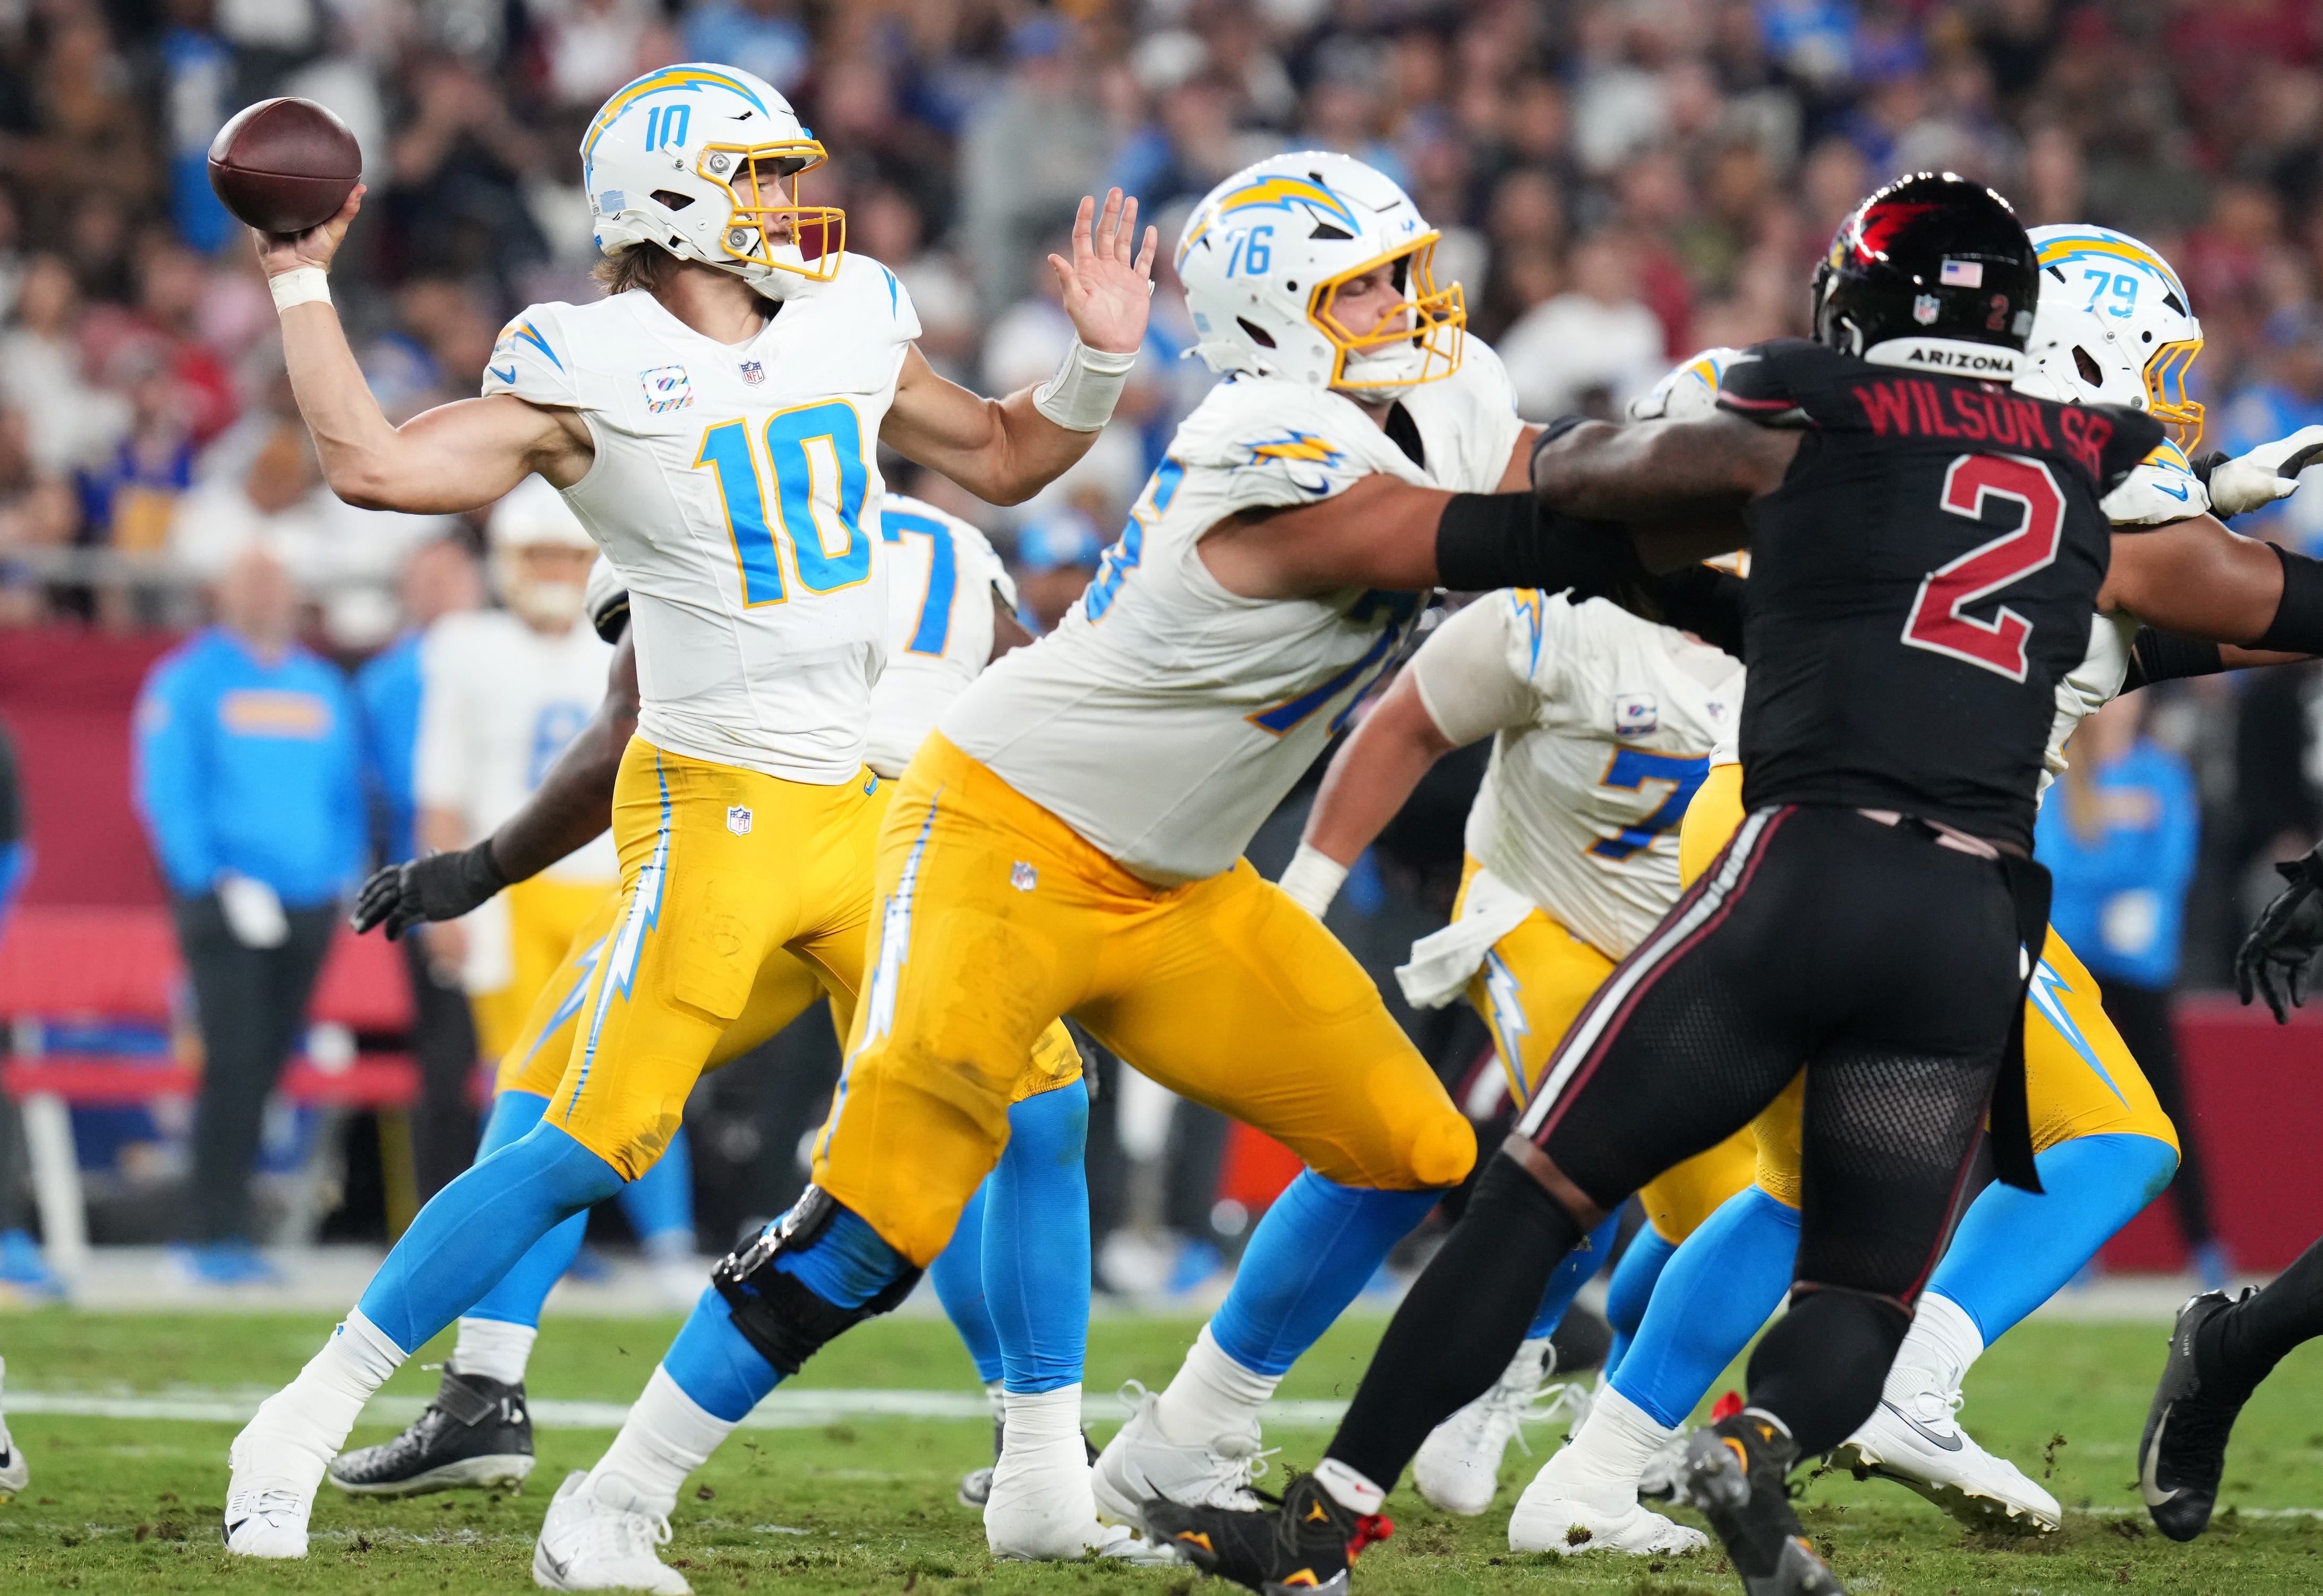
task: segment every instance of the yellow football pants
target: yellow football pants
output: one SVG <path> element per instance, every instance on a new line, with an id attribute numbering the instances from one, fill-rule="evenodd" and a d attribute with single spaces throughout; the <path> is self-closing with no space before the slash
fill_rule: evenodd
<path id="1" fill-rule="evenodd" d="M 1146 885 L 940 735 L 930 736 L 904 773 L 881 835 L 870 985 L 858 1008 L 835 1110 L 817 1149 L 816 1180 L 914 1262 L 924 1265 L 947 1243 L 960 1209 L 1005 1144 L 1011 1084 L 1026 1048 L 1060 1014 L 1070 1014 L 1141 1073 L 1279 1139 L 1320 1175 L 1344 1184 L 1400 1189 L 1447 1186 L 1464 1177 L 1475 1156 L 1473 1133 L 1352 956 L 1312 917 L 1242 861 L 1226 873 L 1171 889 Z"/>
<path id="2" fill-rule="evenodd" d="M 2100 1134 L 2140 1134 L 2178 1146 L 2177 1134 L 2138 1066 L 2101 1006 L 2097 983 L 2052 928 L 2028 1001 L 2025 1041 L 2028 1101 L 2036 1152 L 2074 1138 Z M 1714 1178 L 1729 1182 L 1718 1203 L 1754 1179 L 1760 1188 L 1792 1208 L 1800 1206 L 1800 1137 L 1804 1078 L 1803 1073 L 1757 1119 L 1748 1133 L 1756 1142 L 1755 1170 L 1736 1180 L 1730 1170 Z M 1740 766 L 1714 765 L 1692 801 L 1681 830 L 1682 874 L 1689 883 L 1712 862 L 1743 820 Z M 1703 1161 L 1696 1159 L 1661 1178 L 1664 1182 Z M 1681 1233 L 1661 1231 L 1666 1239 L 1681 1242 L 1693 1226 Z M 1715 1190 L 1715 1179 L 1703 1179 L 1700 1197 Z"/>
<path id="3" fill-rule="evenodd" d="M 470 995 L 481 1057 L 501 1059 L 519 1039 L 537 998 L 552 983 L 577 934 L 594 919 L 609 898 L 618 896 L 618 882 L 570 882 L 538 875 L 503 890 L 512 972 L 510 982 L 492 992 Z"/>
<path id="4" fill-rule="evenodd" d="M 629 896 L 626 885 L 600 891 L 593 909 L 571 937 L 561 965 L 540 990 L 514 1041 L 500 1057 L 494 1091 L 521 1090 L 555 1097 L 574 1058 L 582 1015 L 604 949 Z M 760 1046 L 792 1023 L 826 990 L 831 993 L 834 1023 L 843 1041 L 860 977 L 859 957 L 853 968 L 853 986 L 827 986 L 826 971 L 786 948 L 778 948 L 761 960 L 739 1014 L 719 1033 L 701 1069 L 714 1069 Z M 1056 1023 L 1037 1039 L 1028 1066 L 1021 1069 L 1012 1102 L 1067 1084 L 1079 1078 L 1081 1060 L 1064 1027 Z M 883 783 L 868 797 L 874 821 L 883 816 L 895 787 Z M 860 884 L 867 917 L 870 880 L 868 865 Z"/>
<path id="5" fill-rule="evenodd" d="M 1521 1110 L 1572 1021 L 1615 967 L 1615 961 L 1537 906 L 1522 923 L 1496 941 L 1467 988 L 1467 999 L 1487 1025 L 1507 1075 L 1512 1099 Z M 1755 1147 L 1748 1129 L 1668 1171 L 1641 1189 L 1639 1197 L 1648 1220 L 1668 1240 L 1678 1242 L 1752 1176 Z M 1470 856 L 1464 869 L 1461 903 L 1481 864 Z"/>

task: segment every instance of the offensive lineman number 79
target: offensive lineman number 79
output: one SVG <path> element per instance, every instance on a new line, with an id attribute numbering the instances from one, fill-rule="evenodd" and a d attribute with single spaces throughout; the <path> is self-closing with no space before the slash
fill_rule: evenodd
<path id="1" fill-rule="evenodd" d="M 1927 574 L 1921 584 L 1903 628 L 1902 642 L 1988 669 L 2021 683 L 2027 677 L 2026 643 L 2033 625 L 2004 604 L 1988 621 L 1966 613 L 1967 609 L 2055 561 L 2061 541 L 2064 500 L 2045 463 L 2020 456 L 1980 454 L 1956 457 L 1947 471 L 1941 505 L 1948 512 L 1981 522 L 1991 498 L 2012 501 L 2023 510 L 2019 527 L 1970 550 Z"/>

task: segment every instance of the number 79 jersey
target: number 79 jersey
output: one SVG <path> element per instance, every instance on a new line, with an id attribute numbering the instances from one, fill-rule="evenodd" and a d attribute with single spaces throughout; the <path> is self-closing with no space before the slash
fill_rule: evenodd
<path id="1" fill-rule="evenodd" d="M 1349 588 L 1295 601 L 1248 599 L 1224 589 L 1202 561 L 1198 544 L 1211 528 L 1241 512 L 1316 504 L 1374 473 L 1453 491 L 1493 491 L 1522 431 L 1499 359 L 1473 337 L 1453 375 L 1416 387 L 1389 416 L 1394 436 L 1343 395 L 1276 378 L 1240 376 L 1219 383 L 1183 423 L 1090 586 L 1055 632 L 994 664 L 944 715 L 937 728 L 952 742 L 1143 880 L 1170 886 L 1224 872 L 1409 637 L 1425 595 Z"/>
<path id="2" fill-rule="evenodd" d="M 851 252 L 829 283 L 801 282 L 754 339 L 724 345 L 692 330 L 642 290 L 584 305 L 536 304 L 503 330 L 483 379 L 483 391 L 580 412 L 596 445 L 594 465 L 564 496 L 630 591 L 641 695 L 639 734 L 658 748 L 793 781 L 828 785 L 853 780 L 863 765 L 871 690 L 882 669 L 889 600 L 879 547 L 877 437 L 918 320 L 900 283 L 877 261 Z"/>

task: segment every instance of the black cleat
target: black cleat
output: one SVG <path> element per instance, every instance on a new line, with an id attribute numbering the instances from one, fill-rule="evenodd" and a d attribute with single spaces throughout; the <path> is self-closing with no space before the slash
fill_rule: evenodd
<path id="1" fill-rule="evenodd" d="M 1795 1445 L 1780 1424 L 1751 1408 L 1694 1433 L 1688 1444 L 1683 1474 L 1685 1499 L 1704 1512 L 1750 1596 L 1844 1596 L 1844 1588 L 1809 1545 L 1788 1495 L 1787 1476 L 1799 1457 Z"/>
<path id="2" fill-rule="evenodd" d="M 328 1479 L 346 1493 L 362 1496 L 402 1497 L 464 1487 L 520 1489 L 536 1462 L 524 1384 L 507 1384 L 481 1376 L 456 1373 L 446 1369 L 435 1401 L 401 1434 L 389 1442 L 340 1454 L 328 1467 Z"/>
<path id="3" fill-rule="evenodd" d="M 1147 1533 L 1156 1545 L 1171 1546 L 1207 1574 L 1226 1579 L 1266 1596 L 1345 1596 L 1352 1563 L 1364 1546 L 1391 1536 L 1393 1524 L 1380 1515 L 1357 1515 L 1338 1502 L 1309 1474 L 1295 1479 L 1281 1499 L 1265 1498 L 1275 1505 L 1258 1511 L 1186 1505 L 1155 1498 L 1143 1506 Z"/>
<path id="4" fill-rule="evenodd" d="M 2237 1302 L 2218 1290 L 2192 1297 L 2178 1312 L 2165 1364 L 2137 1448 L 2139 1485 L 2152 1518 L 2163 1534 L 2177 1542 L 2191 1541 L 2203 1533 L 2213 1513 L 2228 1435 L 2249 1393 L 2230 1397 L 2206 1394 L 2198 1371 L 2194 1343 L 2199 1329 Z"/>

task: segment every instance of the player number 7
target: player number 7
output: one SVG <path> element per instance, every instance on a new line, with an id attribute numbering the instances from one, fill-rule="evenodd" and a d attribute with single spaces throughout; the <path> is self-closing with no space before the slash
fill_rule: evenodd
<path id="1" fill-rule="evenodd" d="M 1989 621 L 1966 613 L 1967 609 L 2054 562 L 2059 550 L 2064 510 L 2063 498 L 2045 463 L 2015 455 L 1970 454 L 1955 458 L 1947 472 L 1940 504 L 1948 512 L 1981 523 L 1992 499 L 2013 502 L 2022 510 L 2019 527 L 1971 549 L 1924 577 L 1902 632 L 1902 642 L 1987 669 L 2021 683 L 2027 675 L 2026 646 L 2033 624 L 2003 604 Z"/>

